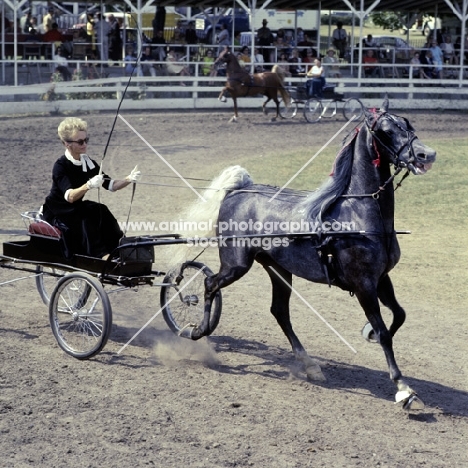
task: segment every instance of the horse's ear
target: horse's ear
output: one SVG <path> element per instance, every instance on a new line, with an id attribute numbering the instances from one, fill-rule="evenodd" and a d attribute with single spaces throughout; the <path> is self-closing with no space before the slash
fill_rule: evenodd
<path id="1" fill-rule="evenodd" d="M 388 93 L 387 95 L 386 93 L 385 98 L 380 109 L 381 112 L 387 112 L 389 107 Z"/>

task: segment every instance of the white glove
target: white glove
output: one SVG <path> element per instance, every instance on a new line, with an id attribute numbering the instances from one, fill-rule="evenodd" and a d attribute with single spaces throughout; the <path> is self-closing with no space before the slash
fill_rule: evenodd
<path id="1" fill-rule="evenodd" d="M 102 186 L 103 180 L 103 175 L 101 174 L 99 174 L 88 180 L 86 184 L 88 188 L 89 189 L 98 188 Z"/>
<path id="2" fill-rule="evenodd" d="M 135 182 L 141 179 L 142 175 L 141 176 L 141 171 L 138 170 L 138 165 L 136 165 L 134 169 L 131 172 L 126 178 L 127 181 L 131 182 Z"/>

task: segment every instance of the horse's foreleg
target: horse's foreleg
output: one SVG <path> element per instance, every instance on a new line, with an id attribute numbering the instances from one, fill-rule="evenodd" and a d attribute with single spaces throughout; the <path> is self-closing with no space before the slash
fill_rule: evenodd
<path id="1" fill-rule="evenodd" d="M 326 380 L 318 363 L 309 356 L 293 330 L 290 317 L 289 303 L 292 289 L 292 274 L 277 264 L 266 259 L 258 258 L 256 259 L 263 265 L 269 276 L 272 284 L 272 295 L 271 312 L 277 321 L 292 347 L 293 352 L 297 360 L 301 361 L 304 366 L 305 371 L 309 379 L 315 381 L 324 381 Z"/>
<path id="2" fill-rule="evenodd" d="M 237 99 L 236 97 L 232 96 L 234 109 L 234 114 L 233 116 L 230 120 L 230 122 L 237 122 L 238 116 Z"/>
<path id="3" fill-rule="evenodd" d="M 389 370 L 390 377 L 396 385 L 398 390 L 395 398 L 397 402 L 402 402 L 404 409 L 422 409 L 424 404 L 404 380 L 401 372 L 398 367 L 394 356 L 392 335 L 401 324 L 401 318 L 405 311 L 398 306 L 400 310 L 396 312 L 397 322 L 396 328 L 392 328 L 392 332 L 388 330 L 382 318 L 378 299 L 378 295 L 388 301 L 394 293 L 389 293 L 388 287 L 392 285 L 388 278 L 375 292 L 356 291 L 356 295 L 374 332 L 375 337 L 382 347 L 384 352 Z"/>
<path id="4" fill-rule="evenodd" d="M 392 311 L 393 316 L 393 320 L 391 325 L 389 331 L 392 337 L 394 336 L 397 331 L 403 324 L 405 320 L 406 316 L 404 309 L 400 306 L 395 297 L 393 285 L 389 276 L 385 275 L 380 281 L 378 287 L 377 293 L 379 298 L 382 303 Z"/>
<path id="5" fill-rule="evenodd" d="M 227 92 L 227 88 L 225 86 L 221 91 L 218 97 L 218 101 L 219 100 L 222 102 L 226 102 L 227 100 L 225 94 Z"/>

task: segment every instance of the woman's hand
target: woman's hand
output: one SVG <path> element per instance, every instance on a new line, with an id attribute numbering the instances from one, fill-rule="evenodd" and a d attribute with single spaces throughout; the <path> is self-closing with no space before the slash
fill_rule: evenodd
<path id="1" fill-rule="evenodd" d="M 135 182 L 141 179 L 142 175 L 141 176 L 141 171 L 138 170 L 138 165 L 136 165 L 129 175 L 125 179 L 129 182 Z"/>
<path id="2" fill-rule="evenodd" d="M 98 188 L 101 187 L 103 182 L 103 178 L 102 174 L 99 174 L 88 180 L 86 184 L 88 189 Z"/>

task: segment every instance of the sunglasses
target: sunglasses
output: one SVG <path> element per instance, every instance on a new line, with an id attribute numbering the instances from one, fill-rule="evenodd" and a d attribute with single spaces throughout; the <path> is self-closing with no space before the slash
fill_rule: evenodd
<path id="1" fill-rule="evenodd" d="M 89 137 L 84 138 L 86 139 L 81 139 L 74 141 L 67 141 L 67 143 L 76 143 L 81 146 L 84 144 L 87 144 L 89 141 Z"/>

